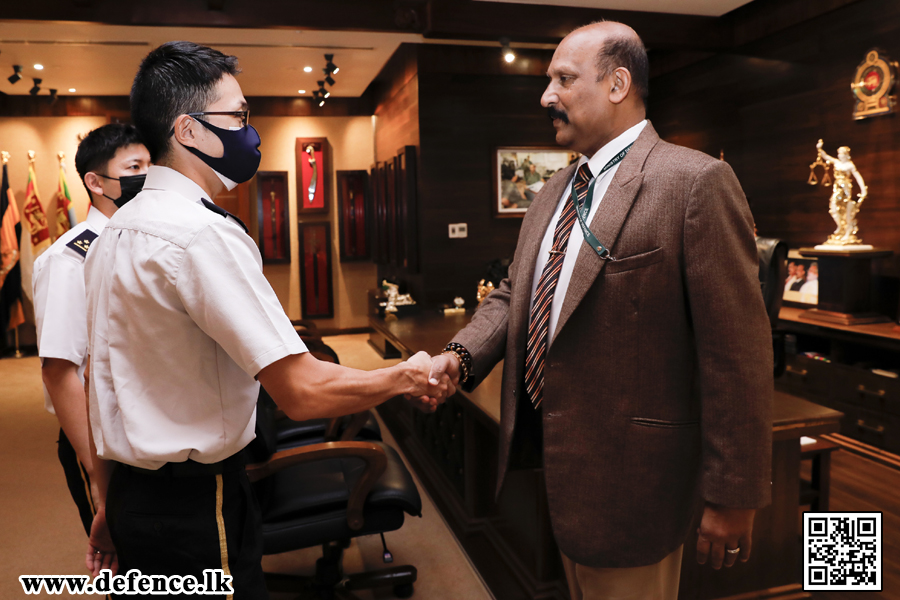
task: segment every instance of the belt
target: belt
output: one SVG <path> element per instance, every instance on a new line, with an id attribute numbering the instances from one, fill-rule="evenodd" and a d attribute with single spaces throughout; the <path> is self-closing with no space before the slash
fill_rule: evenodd
<path id="1" fill-rule="evenodd" d="M 213 476 L 243 470 L 247 462 L 243 450 L 217 463 L 202 463 L 189 459 L 183 462 L 172 462 L 166 463 L 158 469 L 154 470 L 134 466 L 123 463 L 118 463 L 133 472 L 145 475 L 161 477 L 187 478 L 192 477 Z"/>

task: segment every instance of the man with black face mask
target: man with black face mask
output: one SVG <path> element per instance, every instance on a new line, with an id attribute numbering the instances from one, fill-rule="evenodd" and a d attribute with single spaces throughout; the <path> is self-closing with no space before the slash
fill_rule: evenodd
<path id="1" fill-rule="evenodd" d="M 237 58 L 190 42 L 169 42 L 152 51 L 141 64 L 131 92 L 131 115 L 154 160 L 141 193 L 113 217 L 88 258 L 85 275 L 88 292 L 89 400 L 97 505 L 86 563 L 95 575 L 104 567 L 126 573 L 135 569 L 146 575 L 193 576 L 203 582 L 204 571 L 219 569 L 232 579 L 235 600 L 267 598 L 261 566 L 262 545 L 259 509 L 244 470 L 242 450 L 254 437 L 256 403 L 261 383 L 289 417 L 298 420 L 332 417 L 363 411 L 397 395 L 410 394 L 428 411 L 453 390 L 447 375 L 429 383 L 430 358 L 423 353 L 388 369 L 364 372 L 320 361 L 307 351 L 263 274 L 260 252 L 240 221 L 211 202 L 219 193 L 251 178 L 260 164 L 260 137 L 249 122 L 248 106 L 237 80 Z"/>
<path id="2" fill-rule="evenodd" d="M 86 220 L 69 230 L 35 261 L 33 281 L 37 337 L 42 366 L 46 409 L 57 416 L 61 426 L 58 447 L 58 453 L 70 492 L 78 508 L 85 531 L 89 534 L 93 516 L 93 501 L 88 492 L 93 471 L 90 455 L 83 375 L 87 354 L 87 329 L 84 278 L 84 261 L 91 244 L 117 209 L 140 191 L 151 157 L 132 125 L 110 124 L 91 131 L 80 144 L 75 159 L 76 168 L 88 193 L 91 203 Z"/>

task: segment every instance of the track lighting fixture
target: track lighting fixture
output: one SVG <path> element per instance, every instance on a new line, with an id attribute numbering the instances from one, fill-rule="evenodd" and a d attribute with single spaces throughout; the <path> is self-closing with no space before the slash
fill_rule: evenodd
<path id="1" fill-rule="evenodd" d="M 511 50 L 509 38 L 503 38 L 500 39 L 502 50 L 502 55 L 506 63 L 511 63 L 515 61 L 516 57 L 515 53 Z"/>
<path id="2" fill-rule="evenodd" d="M 33 81 L 34 82 L 34 86 L 29 90 L 29 94 L 33 96 L 38 94 L 40 91 L 40 84 L 42 83 L 42 79 L 38 78 L 34 78 Z"/>
<path id="3" fill-rule="evenodd" d="M 324 54 L 325 58 L 327 62 L 325 69 L 328 74 L 336 74 L 339 72 L 339 68 L 333 62 L 334 54 Z"/>
<path id="4" fill-rule="evenodd" d="M 48 103 L 52 105 L 55 104 L 58 99 L 57 92 L 59 91 L 56 89 L 50 88 L 49 90 L 49 94 Z"/>
<path id="5" fill-rule="evenodd" d="M 326 76 L 324 80 L 329 86 L 333 86 L 335 84 L 335 80 L 333 79 L 329 73 L 327 68 L 323 70 Z"/>
<path id="6" fill-rule="evenodd" d="M 14 72 L 12 76 L 8 77 L 8 81 L 12 84 L 17 83 L 22 78 L 21 73 L 24 68 L 20 65 L 13 65 Z"/>
<path id="7" fill-rule="evenodd" d="M 330 93 L 324 86 L 325 82 L 321 80 L 317 82 L 319 86 L 319 87 L 318 91 L 323 98 L 327 98 L 330 97 Z"/>

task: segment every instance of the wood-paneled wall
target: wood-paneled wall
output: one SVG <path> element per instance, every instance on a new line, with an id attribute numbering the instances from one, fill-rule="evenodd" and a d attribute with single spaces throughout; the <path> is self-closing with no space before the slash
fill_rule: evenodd
<path id="1" fill-rule="evenodd" d="M 900 252 L 900 119 L 898 115 L 855 121 L 851 117 L 854 101 L 849 87 L 857 65 L 874 46 L 883 49 L 896 61 L 900 56 L 900 3 L 893 0 L 863 0 L 799 23 L 737 48 L 730 54 L 717 54 L 651 80 L 649 115 L 662 138 L 718 156 L 721 149 L 735 171 L 747 195 L 761 236 L 781 237 L 793 247 L 822 243 L 835 227 L 827 212 L 831 188 L 808 186 L 809 165 L 815 158 L 817 140 L 823 137 L 827 153 L 836 155 L 837 146 L 851 146 L 852 158 L 868 185 L 869 195 L 859 216 L 860 232 L 865 242 Z M 874 266 L 886 290 L 895 288 L 900 269 L 900 255 Z"/>
<path id="2" fill-rule="evenodd" d="M 539 101 L 546 84 L 545 74 L 552 52 L 522 49 L 514 65 L 503 63 L 499 48 L 432 44 L 402 47 L 404 69 L 388 64 L 382 73 L 384 77 L 391 66 L 394 85 L 383 84 L 394 90 L 392 103 L 381 104 L 376 93 L 376 110 L 383 110 L 376 125 L 376 150 L 379 160 L 395 155 L 401 132 L 415 132 L 418 149 L 418 230 L 421 265 L 418 274 L 384 266 L 379 271 L 379 277 L 391 277 L 405 282 L 418 302 L 428 305 L 449 304 L 459 294 L 469 307 L 475 304 L 476 283 L 484 276 L 488 262 L 513 256 L 521 220 L 492 217 L 492 159 L 495 147 L 507 145 L 554 145 L 554 132 Z M 448 224 L 468 223 L 468 238 L 448 239 Z M 413 103 L 410 88 L 415 81 L 418 99 Z M 419 118 L 414 126 L 410 120 L 414 111 Z"/>

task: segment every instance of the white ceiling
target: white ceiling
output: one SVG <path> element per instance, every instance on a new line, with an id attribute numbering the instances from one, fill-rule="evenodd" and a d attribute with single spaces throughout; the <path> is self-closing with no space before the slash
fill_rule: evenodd
<path id="1" fill-rule="evenodd" d="M 31 78 L 43 78 L 41 96 L 53 87 L 62 95 L 69 95 L 68 88 L 76 88 L 76 95 L 127 95 L 141 60 L 154 48 L 167 41 L 186 40 L 208 45 L 239 58 L 242 73 L 238 79 L 246 96 L 299 96 L 298 90 L 305 89 L 308 95 L 318 87 L 316 81 L 323 79 L 324 53 L 333 53 L 335 63 L 340 69 L 332 90 L 333 97 L 359 97 L 402 42 L 422 42 L 422 36 L 415 34 L 264 29 L 191 28 L 131 26 L 115 26 L 86 23 L 34 22 L 0 21 L 0 92 L 17 95 L 26 94 L 33 84 Z M 7 80 L 16 64 L 23 66 L 23 79 L 14 85 Z M 43 64 L 41 72 L 33 68 L 34 63 Z M 311 73 L 303 72 L 305 65 L 314 68 Z"/>
<path id="2" fill-rule="evenodd" d="M 564 6 L 588 8 L 645 12 L 654 12 L 717 17 L 727 13 L 743 5 L 748 3 L 752 0 L 476 0 L 480 1 L 547 5 L 554 6 Z"/>

